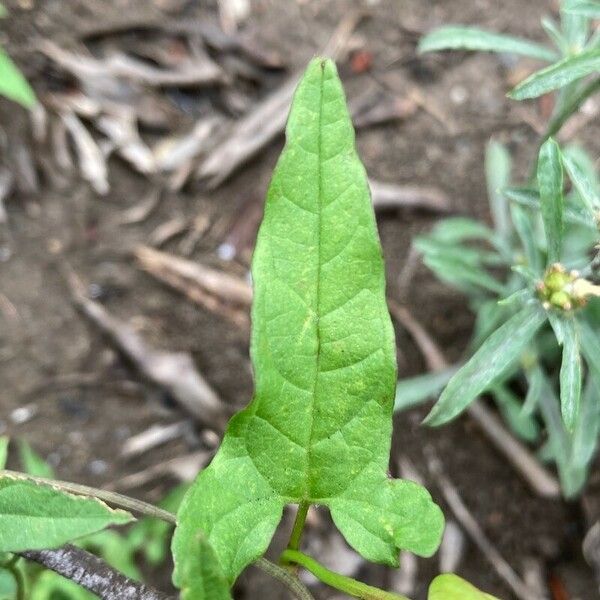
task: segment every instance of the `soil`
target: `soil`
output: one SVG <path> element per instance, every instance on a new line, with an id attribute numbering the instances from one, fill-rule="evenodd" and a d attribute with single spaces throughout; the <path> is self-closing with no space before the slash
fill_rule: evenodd
<path id="1" fill-rule="evenodd" d="M 156 184 L 136 174 L 117 159 L 110 160 L 110 194 L 100 199 L 85 182 L 41 176 L 39 192 L 14 194 L 7 202 L 9 235 L 5 236 L 0 271 L 0 432 L 26 440 L 55 467 L 60 478 L 102 487 L 144 468 L 184 454 L 201 443 L 201 433 L 167 443 L 130 462 L 120 457 L 122 442 L 155 423 L 169 423 L 185 418 L 169 397 L 143 381 L 73 307 L 61 267 L 67 261 L 111 313 L 131 323 L 150 342 L 169 351 L 188 350 L 206 378 L 229 404 L 242 405 L 251 397 L 252 383 L 244 335 L 228 322 L 199 308 L 136 269 L 129 250 L 146 241 L 158 225 L 179 215 L 188 219 L 204 212 L 214 224 L 200 242 L 191 258 L 230 269 L 216 255 L 223 234 L 243 207 L 262 199 L 281 144 L 280 140 L 214 192 L 194 186 L 164 196 L 157 209 L 142 223 L 126 227 L 118 222 L 123 212 L 146 198 Z M 400 95 L 409 85 L 419 89 L 432 110 L 420 110 L 406 121 L 365 129 L 358 133 L 358 148 L 370 175 L 384 181 L 436 186 L 449 194 L 454 212 L 489 220 L 483 169 L 484 147 L 492 135 L 507 143 L 515 154 L 517 175 L 523 176 L 537 136 L 522 118 L 523 107 L 504 98 L 514 70 L 533 66 L 525 60 L 515 65 L 510 57 L 460 53 L 420 57 L 414 52 L 418 34 L 441 24 L 462 22 L 541 39 L 540 17 L 555 8 L 549 0 L 454 0 L 373 0 L 364 2 L 337 0 L 253 0 L 251 16 L 242 28 L 257 45 L 281 53 L 289 70 L 300 68 L 322 45 L 348 9 L 367 8 L 372 16 L 358 26 L 353 42 L 373 56 L 372 69 L 356 74 L 345 57 L 339 67 L 350 98 L 371 87 L 384 86 Z M 583 521 L 577 505 L 537 498 L 466 417 L 435 431 L 419 426 L 424 411 L 417 410 L 397 417 L 392 470 L 400 453 L 414 462 L 437 500 L 446 508 L 433 481 L 428 479 L 422 447 L 434 447 L 467 504 L 494 544 L 519 572 L 530 558 L 538 559 L 565 584 L 570 599 L 591 600 L 599 596 L 593 575 L 581 556 Z M 90 25 L 117 21 L 125 14 L 143 19 L 176 2 L 141 0 L 4 0 L 10 15 L 2 24 L 1 41 L 40 92 L 51 88 L 56 75 L 33 47 L 40 36 L 69 47 Z M 398 290 L 398 280 L 414 236 L 428 230 L 440 215 L 398 209 L 378 216 L 391 296 L 402 298 L 416 317 L 426 325 L 450 360 L 458 359 L 466 347 L 473 321 L 462 296 L 439 283 L 424 267 L 419 265 L 408 289 Z M 473 545 L 469 545 L 458 572 L 488 591 L 508 600 L 513 596 Z M 0 102 L 0 125 L 8 141 L 5 163 L 18 144 L 30 144 L 30 125 L 22 112 L 7 102 Z M 238 598 L 285 599 L 289 593 L 250 568 L 237 585 Z M 419 352 L 406 332 L 397 330 L 400 376 L 414 375 L 427 370 Z M 179 15 L 216 19 L 217 2 L 182 2 Z M 420 560 L 415 600 L 425 599 L 427 582 L 436 574 L 437 559 Z M 164 478 L 131 493 L 155 502 L 173 482 Z M 391 576 L 388 570 L 364 565 L 358 575 L 367 582 L 385 586 Z M 576 138 L 597 153 L 600 144 L 591 127 Z M 274 72 L 256 94 L 262 96 L 284 78 Z M 149 575 L 158 585 L 167 586 L 167 572 Z M 178 253 L 178 239 L 165 243 L 163 250 Z M 333 598 L 332 592 L 317 588 L 318 598 Z M 525 107 L 534 115 L 542 108 L 532 104 Z M 441 120 L 432 115 L 436 109 L 446 116 Z"/>

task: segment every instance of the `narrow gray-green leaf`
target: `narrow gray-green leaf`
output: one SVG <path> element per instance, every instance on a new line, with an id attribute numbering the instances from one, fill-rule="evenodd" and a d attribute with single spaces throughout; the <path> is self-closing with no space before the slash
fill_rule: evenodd
<path id="1" fill-rule="evenodd" d="M 563 164 L 571 181 L 576 188 L 589 211 L 592 219 L 594 219 L 600 207 L 600 195 L 596 187 L 596 182 L 583 170 L 581 166 L 570 153 L 563 153 L 562 158 Z"/>
<path id="2" fill-rule="evenodd" d="M 547 34 L 559 50 L 561 54 L 565 55 L 569 53 L 570 49 L 568 40 L 564 36 L 557 23 L 551 18 L 546 16 L 542 18 L 541 22 L 544 29 Z"/>
<path id="3" fill-rule="evenodd" d="M 231 420 L 221 446 L 210 466 L 201 473 L 182 502 L 173 544 L 176 586 L 182 583 L 181 563 L 199 529 L 205 534 L 230 585 L 243 568 L 265 553 L 286 504 L 314 503 L 327 506 L 345 539 L 368 560 L 396 565 L 400 548 L 429 556 L 438 547 L 444 518 L 425 489 L 408 482 L 387 478 L 394 394 L 396 379 L 394 332 L 386 305 L 383 261 L 365 171 L 356 153 L 354 134 L 341 84 L 334 63 L 323 59 L 312 60 L 296 91 L 286 130 L 286 145 L 276 167 L 268 193 L 253 260 L 254 301 L 251 352 L 255 376 L 255 395 L 250 405 Z"/>
<path id="4" fill-rule="evenodd" d="M 571 462 L 577 467 L 587 468 L 595 454 L 598 444 L 598 437 L 600 433 L 600 403 L 597 401 L 600 396 L 600 381 L 597 381 L 595 376 L 589 376 L 584 393 L 582 395 L 581 405 L 577 422 L 573 433 Z"/>
<path id="5" fill-rule="evenodd" d="M 534 369 L 527 374 L 528 383 L 528 387 L 524 403 L 523 402 L 522 411 L 523 415 L 531 416 L 538 407 L 543 390 L 544 383 L 542 375 L 539 369 Z"/>
<path id="6" fill-rule="evenodd" d="M 456 371 L 456 367 L 437 372 L 399 380 L 396 387 L 396 394 L 394 408 L 395 412 L 403 411 L 416 406 L 438 395 L 449 380 Z"/>
<path id="7" fill-rule="evenodd" d="M 488 196 L 496 230 L 502 236 L 506 238 L 510 232 L 510 220 L 508 212 L 508 204 L 502 190 L 510 184 L 511 168 L 511 160 L 510 155 L 504 145 L 492 139 L 487 145 L 485 157 L 485 168 Z"/>
<path id="8" fill-rule="evenodd" d="M 19 69 L 4 51 L 0 48 L 0 94 L 20 104 L 26 108 L 32 108 L 36 102 L 36 98 L 33 91 Z"/>
<path id="9" fill-rule="evenodd" d="M 520 100 L 537 97 L 549 92 L 563 87 L 573 82 L 600 71 L 600 48 L 582 52 L 564 59 L 546 68 L 536 72 L 519 84 L 509 93 L 510 97 L 516 100 Z"/>
<path id="10" fill-rule="evenodd" d="M 539 436 L 539 426 L 536 420 L 529 415 L 525 414 L 522 409 L 523 406 L 518 397 L 508 388 L 503 383 L 492 388 L 492 393 L 502 414 L 512 430 L 521 438 L 529 442 L 535 442 Z"/>
<path id="11" fill-rule="evenodd" d="M 577 325 L 574 317 L 563 319 L 563 330 L 564 334 L 563 341 L 563 352 L 560 373 L 560 389 L 561 411 L 564 423 L 568 430 L 572 431 L 575 425 L 579 409 L 581 391 L 582 375 L 581 363 Z"/>
<path id="12" fill-rule="evenodd" d="M 183 556 L 180 563 L 181 575 L 181 600 L 232 600 L 229 583 L 221 567 L 214 550 L 202 532 L 198 531 L 192 545 Z"/>
<path id="13" fill-rule="evenodd" d="M 494 332 L 481 346 L 464 366 L 452 378 L 425 421 L 428 425 L 437 426 L 449 421 L 461 412 L 498 377 L 508 369 L 510 365 L 519 359 L 522 352 L 546 319 L 546 313 L 537 305 L 530 305 L 525 307 Z"/>
<path id="14" fill-rule="evenodd" d="M 121 525 L 132 521 L 133 517 L 125 511 L 112 509 L 99 500 L 78 496 L 64 492 L 47 485 L 38 484 L 31 481 L 5 475 L 0 477 L 0 552 L 18 552 L 26 550 L 54 548 L 81 537 L 101 530 L 110 525 Z"/>
<path id="15" fill-rule="evenodd" d="M 435 225 L 430 235 L 440 241 L 449 244 L 454 244 L 469 240 L 474 240 L 478 239 L 487 240 L 493 239 L 494 233 L 490 228 L 480 222 L 470 218 L 464 217 L 451 217 L 442 220 Z"/>
<path id="16" fill-rule="evenodd" d="M 0 470 L 5 468 L 8 456 L 8 447 L 10 438 L 6 436 L 0 436 Z"/>
<path id="17" fill-rule="evenodd" d="M 523 246 L 528 265 L 535 274 L 541 274 L 543 270 L 543 266 L 542 259 L 535 235 L 535 228 L 534 215 L 528 210 L 522 206 L 512 202 L 510 209 L 511 209 L 512 221 Z"/>
<path id="18" fill-rule="evenodd" d="M 559 145 L 553 139 L 549 139 L 542 145 L 539 155 L 537 175 L 541 206 L 541 212 L 547 241 L 548 253 L 548 265 L 560 261 L 564 226 L 563 221 L 564 202 L 563 197 L 563 176 Z"/>
<path id="19" fill-rule="evenodd" d="M 562 11 L 581 15 L 595 19 L 600 19 L 600 2 L 597 0 L 564 0 L 562 7 Z"/>
<path id="20" fill-rule="evenodd" d="M 421 53 L 441 50 L 458 49 L 477 51 L 486 51 L 517 54 L 535 58 L 546 61 L 556 60 L 557 55 L 552 49 L 540 44 L 521 38 L 492 32 L 473 27 L 452 25 L 438 28 L 421 39 L 418 49 Z"/>
<path id="21" fill-rule="evenodd" d="M 508 199 L 523 206 L 539 210 L 541 206 L 539 192 L 528 188 L 506 188 L 504 193 Z M 592 229 L 596 230 L 597 228 L 594 220 L 590 218 L 589 211 L 571 205 L 565 204 L 563 216 L 565 222 L 583 226 Z"/>

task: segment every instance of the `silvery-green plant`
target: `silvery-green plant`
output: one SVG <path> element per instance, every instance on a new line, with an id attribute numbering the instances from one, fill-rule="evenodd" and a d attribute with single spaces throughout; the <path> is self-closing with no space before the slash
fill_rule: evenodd
<path id="1" fill-rule="evenodd" d="M 421 52 L 449 49 L 480 50 L 520 54 L 552 63 L 516 86 L 508 95 L 518 101 L 556 91 L 555 109 L 540 143 L 530 181 L 515 187 L 508 149 L 493 139 L 487 147 L 485 166 L 493 228 L 468 218 L 448 218 L 437 224 L 431 233 L 414 241 L 426 264 L 441 279 L 466 294 L 477 317 L 467 359 L 454 370 L 399 382 L 397 408 L 407 407 L 443 390 L 425 422 L 438 426 L 457 416 L 482 393 L 491 395 L 515 433 L 530 443 L 542 443 L 541 424 L 548 436 L 540 451 L 543 458 L 556 462 L 565 496 L 573 496 L 581 490 L 597 446 L 600 427 L 600 314 L 599 260 L 600 186 L 595 160 L 577 144 L 560 147 L 553 137 L 588 97 L 600 89 L 600 34 L 590 32 L 591 19 L 600 17 L 600 3 L 595 0 L 566 0 L 561 7 L 561 28 L 549 18 L 541 22 L 556 48 L 469 27 L 444 27 L 429 34 L 419 43 Z"/>

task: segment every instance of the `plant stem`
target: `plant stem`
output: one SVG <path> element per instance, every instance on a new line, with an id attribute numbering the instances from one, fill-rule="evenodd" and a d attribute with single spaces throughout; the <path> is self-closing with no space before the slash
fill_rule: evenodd
<path id="1" fill-rule="evenodd" d="M 336 573 L 328 569 L 310 557 L 296 550 L 292 550 L 288 549 L 283 552 L 280 559 L 284 563 L 291 563 L 299 565 L 303 567 L 309 571 L 321 581 L 331 587 L 361 600 L 410 600 L 405 596 L 385 591 L 368 585 L 351 578 Z"/>
<path id="2" fill-rule="evenodd" d="M 286 569 L 264 558 L 260 558 L 252 564 L 275 579 L 286 585 L 295 597 L 299 600 L 314 600 L 313 596 L 300 580 Z"/>
<path id="3" fill-rule="evenodd" d="M 310 504 L 306 502 L 301 502 L 299 505 L 294 524 L 288 545 L 288 549 L 293 550 L 298 550 L 308 511 Z"/>
<path id="4" fill-rule="evenodd" d="M 172 524 L 176 524 L 176 519 L 175 515 L 151 504 L 116 493 L 73 483 L 31 476 L 23 473 L 5 470 L 0 470 L 0 477 L 6 477 L 14 479 L 19 479 L 53 487 L 68 492 L 83 496 L 94 498 L 120 507 L 135 512 L 157 518 Z"/>
<path id="5" fill-rule="evenodd" d="M 16 564 L 19 558 L 19 557 L 15 555 L 15 560 L 12 560 L 3 567 L 8 570 L 14 578 L 16 585 L 16 600 L 26 600 L 26 583 L 25 579 L 24 574 L 19 568 Z"/>

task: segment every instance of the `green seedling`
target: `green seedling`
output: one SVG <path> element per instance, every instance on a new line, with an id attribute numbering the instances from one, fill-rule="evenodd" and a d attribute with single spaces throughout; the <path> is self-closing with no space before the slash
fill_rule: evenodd
<path id="1" fill-rule="evenodd" d="M 107 561 L 134 578 L 138 576 L 129 549 L 141 550 L 153 538 L 163 542 L 171 524 L 177 523 L 172 545 L 175 570 L 173 579 L 184 600 L 231 600 L 231 589 L 241 571 L 252 563 L 288 586 L 295 598 L 313 600 L 295 572 L 304 567 L 324 583 L 348 595 L 365 600 L 409 600 L 402 595 L 382 590 L 329 570 L 301 550 L 303 530 L 311 505 L 327 507 L 348 544 L 369 561 L 398 567 L 400 549 L 430 557 L 440 544 L 444 522 L 440 509 L 421 485 L 387 476 L 396 376 L 394 335 L 386 305 L 383 262 L 365 171 L 356 153 L 353 130 L 341 84 L 333 62 L 318 58 L 311 62 L 296 91 L 287 127 L 287 142 L 271 182 L 253 262 L 254 297 L 251 353 L 255 372 L 255 399 L 231 420 L 215 458 L 183 496 L 179 490 L 163 508 L 104 491 L 53 480 L 53 472 L 26 444 L 20 447 L 21 459 L 31 474 L 0 472 L 0 552 L 14 553 L 33 548 L 53 548 L 72 540 L 103 555 Z M 297 505 L 296 519 L 279 565 L 263 558 L 286 505 Z M 35 600 L 48 600 L 54 592 L 74 600 L 84 600 L 87 595 L 45 571 L 35 577 Z M 445 575 L 432 582 L 430 600 L 463 593 L 465 599 L 484 600 L 491 598 L 459 579 Z M 22 568 L 15 568 L 15 558 L 5 554 L 9 562 L 0 564 L 0 584 L 23 594 Z M 129 511 L 164 521 L 165 527 L 156 529 L 140 522 L 123 536 L 105 528 L 133 521 Z M 146 557 L 159 563 L 165 556 L 156 546 Z M 1 441 L 0 454 L 6 455 L 6 442 Z"/>

